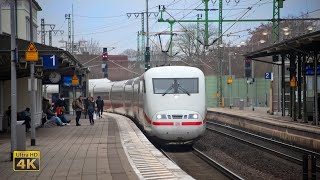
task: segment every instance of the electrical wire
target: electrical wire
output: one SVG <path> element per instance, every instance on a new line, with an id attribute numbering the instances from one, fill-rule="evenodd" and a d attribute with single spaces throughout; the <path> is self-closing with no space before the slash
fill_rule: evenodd
<path id="1" fill-rule="evenodd" d="M 127 27 L 137 22 L 133 22 L 131 23 L 130 23 L 126 25 L 121 26 L 114 28 L 102 31 L 87 33 L 81 33 L 73 35 L 75 36 L 79 36 L 88 35 L 99 34 L 103 33 L 110 32 L 118 30 L 123 30 L 123 28 Z"/>
<path id="2" fill-rule="evenodd" d="M 127 15 L 126 14 L 124 15 L 110 16 L 90 16 L 82 15 L 74 14 L 75 17 L 87 18 L 102 19 L 107 19 L 121 17 L 126 17 Z"/>

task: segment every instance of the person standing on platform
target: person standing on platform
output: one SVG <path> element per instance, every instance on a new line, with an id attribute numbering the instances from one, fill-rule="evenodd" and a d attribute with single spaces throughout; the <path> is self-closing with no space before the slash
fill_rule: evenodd
<path id="1" fill-rule="evenodd" d="M 75 101 L 72 105 L 74 109 L 76 112 L 76 126 L 81 126 L 80 122 L 79 124 L 79 119 L 80 121 L 82 111 L 84 111 L 83 101 L 82 96 L 79 96 L 79 98 L 75 100 Z"/>
<path id="2" fill-rule="evenodd" d="M 102 97 L 98 96 L 96 101 L 97 109 L 99 117 L 100 118 L 102 118 L 104 103 L 104 101 L 100 98 Z"/>
<path id="3" fill-rule="evenodd" d="M 85 113 L 84 111 L 85 116 L 85 120 L 88 114 L 88 108 L 89 98 L 88 96 L 85 100 L 84 105 Z"/>
<path id="4" fill-rule="evenodd" d="M 90 123 L 92 125 L 94 125 L 94 118 L 93 118 L 95 111 L 95 103 L 93 97 L 90 97 L 88 100 L 87 112 L 89 117 Z"/>

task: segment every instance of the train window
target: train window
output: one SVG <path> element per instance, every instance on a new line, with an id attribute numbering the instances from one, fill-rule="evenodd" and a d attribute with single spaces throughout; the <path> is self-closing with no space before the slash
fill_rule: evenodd
<path id="1" fill-rule="evenodd" d="M 199 92 L 198 78 L 153 78 L 153 86 L 154 94 L 194 94 Z"/>

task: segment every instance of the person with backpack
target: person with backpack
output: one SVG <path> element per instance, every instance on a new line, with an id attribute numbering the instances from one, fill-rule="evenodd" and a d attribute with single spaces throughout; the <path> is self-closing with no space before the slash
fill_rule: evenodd
<path id="1" fill-rule="evenodd" d="M 90 97 L 88 100 L 87 112 L 89 117 L 90 123 L 92 125 L 94 125 L 94 118 L 93 118 L 95 111 L 95 103 L 93 97 Z"/>
<path id="2" fill-rule="evenodd" d="M 104 103 L 104 101 L 100 98 L 102 97 L 98 96 L 96 101 L 97 109 L 99 117 L 100 118 L 102 118 Z"/>
<path id="3" fill-rule="evenodd" d="M 76 112 L 76 126 L 81 126 L 81 123 L 80 125 L 79 121 L 81 117 L 81 114 L 84 109 L 82 96 L 79 96 L 79 98 L 73 101 L 72 106 L 73 108 Z"/>

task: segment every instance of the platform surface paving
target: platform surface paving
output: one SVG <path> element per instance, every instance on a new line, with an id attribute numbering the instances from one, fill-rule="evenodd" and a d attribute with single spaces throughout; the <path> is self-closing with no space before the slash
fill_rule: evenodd
<path id="1" fill-rule="evenodd" d="M 27 150 L 41 150 L 41 172 L 13 172 L 12 163 L 9 159 L 10 146 L 10 134 L 0 134 L 0 179 L 50 179 L 66 179 L 83 180 L 88 179 L 92 180 L 96 179 L 125 180 L 132 180 L 139 179 L 129 162 L 121 142 L 118 125 L 115 119 L 104 116 L 103 120 L 98 118 L 93 126 L 89 125 L 89 119 L 80 119 L 81 126 L 75 126 L 74 119 L 69 126 L 62 127 L 42 128 L 37 129 L 36 138 L 37 146 L 30 146 L 30 131 L 27 135 Z"/>

